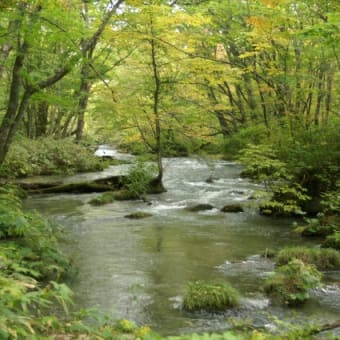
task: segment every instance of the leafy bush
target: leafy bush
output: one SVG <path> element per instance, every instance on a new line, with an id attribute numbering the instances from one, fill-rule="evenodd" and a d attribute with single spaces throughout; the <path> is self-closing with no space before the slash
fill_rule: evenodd
<path id="1" fill-rule="evenodd" d="M 277 216 L 295 214 L 302 214 L 301 204 L 309 198 L 306 194 L 304 189 L 300 184 L 293 181 L 293 177 L 287 165 L 284 161 L 279 160 L 275 151 L 270 145 L 249 145 L 241 151 L 238 160 L 247 167 L 243 172 L 243 176 L 249 177 L 265 185 L 266 191 L 270 193 L 270 196 L 264 195 L 261 203 L 260 210 L 263 215 L 273 215 Z"/>
<path id="2" fill-rule="evenodd" d="M 226 139 L 224 143 L 223 149 L 224 157 L 228 159 L 235 159 L 239 151 L 244 149 L 250 144 L 254 145 L 259 144 L 264 140 L 267 133 L 265 125 L 259 125 L 261 126 L 256 126 L 245 128 L 234 134 Z"/>
<path id="3" fill-rule="evenodd" d="M 275 299 L 286 304 L 291 306 L 301 304 L 309 299 L 309 290 L 320 285 L 322 275 L 313 265 L 305 264 L 300 260 L 294 259 L 286 265 L 279 267 L 272 277 L 268 278 L 265 283 L 265 291 Z"/>
<path id="4" fill-rule="evenodd" d="M 336 231 L 331 235 L 327 236 L 325 241 L 322 246 L 322 247 L 326 247 L 333 248 L 339 250 L 340 250 L 340 231 Z"/>
<path id="5" fill-rule="evenodd" d="M 183 305 L 184 309 L 191 311 L 204 310 L 211 311 L 215 311 L 224 310 L 225 308 L 237 306 L 239 303 L 240 296 L 237 290 L 232 287 L 227 283 L 209 283 L 201 281 L 194 282 L 189 282 L 187 286 L 184 298 Z"/>
<path id="6" fill-rule="evenodd" d="M 155 176 L 156 168 L 152 165 L 147 164 L 141 161 L 139 161 L 130 168 L 127 176 L 123 178 L 123 184 L 131 196 L 137 198 L 141 198 L 149 191 L 150 183 Z"/>
<path id="7" fill-rule="evenodd" d="M 94 156 L 93 152 L 82 145 L 74 143 L 71 139 L 56 140 L 49 137 L 36 140 L 21 139 L 12 145 L 4 163 L 0 168 L 0 176 L 5 177 L 22 177 L 36 175 L 45 175 L 70 173 L 99 170 L 102 170 L 103 166 L 99 158 Z"/>
<path id="8" fill-rule="evenodd" d="M 298 259 L 302 261 L 306 264 L 312 264 L 316 266 L 320 270 L 334 269 L 340 267 L 340 253 L 333 249 L 310 248 L 300 247 L 293 247 L 289 248 L 285 248 L 279 252 L 276 258 L 276 262 L 279 266 L 287 264 L 294 259 Z"/>
<path id="9" fill-rule="evenodd" d="M 296 231 L 300 232 L 303 236 L 313 236 L 320 237 L 318 236 L 324 237 L 333 233 L 337 228 L 338 227 L 334 224 L 323 224 L 323 223 L 320 218 L 314 218 L 312 219 L 307 219 L 305 220 L 309 223 L 305 226 L 300 226 L 296 228 Z"/>

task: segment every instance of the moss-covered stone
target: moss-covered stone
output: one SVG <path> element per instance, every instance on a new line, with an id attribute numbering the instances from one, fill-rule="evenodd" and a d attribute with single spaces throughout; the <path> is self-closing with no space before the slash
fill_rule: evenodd
<path id="1" fill-rule="evenodd" d="M 114 197 L 114 192 L 106 192 L 96 197 L 89 201 L 90 204 L 93 205 L 98 206 L 107 204 L 111 203 L 115 200 Z"/>
<path id="2" fill-rule="evenodd" d="M 208 204 L 198 204 L 193 206 L 187 207 L 184 209 L 191 212 L 196 212 L 208 210 L 212 210 L 214 207 L 212 205 Z"/>
<path id="3" fill-rule="evenodd" d="M 113 196 L 115 200 L 119 201 L 134 200 L 138 200 L 140 197 L 129 191 L 125 189 L 121 189 L 123 190 L 120 190 L 113 192 Z"/>
<path id="4" fill-rule="evenodd" d="M 153 215 L 150 213 L 145 212 L 141 211 L 137 211 L 139 212 L 136 212 L 129 214 L 123 217 L 126 217 L 124 218 L 135 219 L 141 219 L 150 217 Z"/>
<path id="5" fill-rule="evenodd" d="M 212 283 L 200 281 L 194 282 L 189 282 L 187 286 L 185 294 L 183 303 L 183 307 L 185 310 L 192 311 L 204 310 L 211 311 L 220 311 L 228 308 L 237 306 L 239 304 L 240 296 L 239 292 L 228 283 Z"/>
<path id="6" fill-rule="evenodd" d="M 244 212 L 244 211 L 243 207 L 239 204 L 227 204 L 229 205 L 225 205 L 221 210 L 221 212 L 228 213 L 235 213 Z"/>

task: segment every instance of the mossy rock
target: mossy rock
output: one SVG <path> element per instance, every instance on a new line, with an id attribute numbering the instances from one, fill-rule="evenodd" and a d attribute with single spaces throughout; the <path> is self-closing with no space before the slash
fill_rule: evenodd
<path id="1" fill-rule="evenodd" d="M 150 217 L 153 215 L 150 213 L 145 212 L 141 211 L 137 211 L 139 212 L 136 212 L 129 214 L 123 217 L 126 217 L 124 218 L 135 219 L 141 219 Z"/>
<path id="2" fill-rule="evenodd" d="M 115 193 L 113 192 L 106 192 L 96 197 L 89 201 L 90 204 L 96 206 L 104 205 L 107 204 L 112 203 L 115 199 L 114 197 Z"/>
<path id="3" fill-rule="evenodd" d="M 186 207 L 185 210 L 192 212 L 197 212 L 202 211 L 211 210 L 215 207 L 209 204 L 198 204 L 190 207 Z"/>
<path id="4" fill-rule="evenodd" d="M 280 266 L 288 264 L 291 260 L 297 259 L 302 261 L 307 264 L 311 265 L 315 265 L 317 269 L 322 270 L 330 270 L 340 268 L 340 252 L 334 249 L 313 248 L 299 247 L 289 247 L 281 250 L 278 254 L 276 258 L 276 264 Z"/>
<path id="5" fill-rule="evenodd" d="M 113 192 L 113 196 L 115 200 L 120 201 L 135 200 L 139 200 L 137 199 L 141 198 L 127 190 L 123 189 L 121 190 L 120 190 Z"/>
<path id="6" fill-rule="evenodd" d="M 191 312 L 194 311 L 204 310 L 209 311 L 220 311 L 224 310 L 228 308 L 234 307 L 239 305 L 240 296 L 239 292 L 228 283 L 212 283 L 201 281 L 194 282 L 189 282 L 187 286 L 184 298 L 183 305 L 184 309 Z"/>
<path id="7" fill-rule="evenodd" d="M 266 279 L 264 287 L 265 292 L 271 296 L 275 300 L 286 305 L 291 306 L 299 305 L 305 303 L 309 298 L 309 289 L 315 288 L 321 284 L 322 274 L 313 265 L 305 264 L 301 260 L 295 259 L 287 264 L 278 268 L 274 275 Z"/>
<path id="8" fill-rule="evenodd" d="M 244 211 L 243 207 L 239 204 L 227 204 L 229 205 L 225 205 L 221 210 L 221 212 L 228 213 L 235 213 L 244 212 Z"/>

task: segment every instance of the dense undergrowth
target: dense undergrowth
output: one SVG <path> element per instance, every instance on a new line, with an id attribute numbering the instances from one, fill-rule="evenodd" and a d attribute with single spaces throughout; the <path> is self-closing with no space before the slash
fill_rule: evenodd
<path id="1" fill-rule="evenodd" d="M 55 139 L 51 137 L 47 137 L 33 140 L 21 137 L 12 145 L 4 163 L 0 167 L 0 177 L 9 177 L 13 178 L 20 177 L 25 177 L 35 175 L 70 174 L 77 172 L 93 171 L 102 170 L 104 165 L 99 158 L 93 155 L 93 150 L 86 146 L 81 144 L 76 144 L 72 139 Z"/>
<path id="2" fill-rule="evenodd" d="M 142 338 L 151 332 L 150 328 L 133 326 L 127 321 L 119 321 L 115 324 L 94 310 L 82 310 L 75 313 L 70 313 L 69 308 L 72 304 L 72 290 L 62 281 L 73 272 L 71 263 L 59 249 L 58 244 L 58 236 L 61 232 L 57 227 L 52 225 L 36 212 L 23 212 L 21 205 L 20 191 L 16 187 L 4 186 L 0 188 L 0 330 L 0 339 L 77 339 L 81 338 L 92 339 L 115 339 L 126 333 L 135 338 Z M 97 322 L 88 323 L 91 319 Z"/>

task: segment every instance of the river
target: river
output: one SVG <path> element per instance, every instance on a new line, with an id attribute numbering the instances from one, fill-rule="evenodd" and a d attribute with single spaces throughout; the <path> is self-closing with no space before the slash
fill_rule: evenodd
<path id="1" fill-rule="evenodd" d="M 273 317 L 302 323 L 311 319 L 322 321 L 335 320 L 340 311 L 340 290 L 334 283 L 340 281 L 340 271 L 326 273 L 325 286 L 312 292 L 312 299 L 305 306 L 294 309 L 273 305 L 261 291 L 263 277 L 275 267 L 272 262 L 260 256 L 266 248 L 280 248 L 286 245 L 311 244 L 312 241 L 304 240 L 293 232 L 292 219 L 275 219 L 259 216 L 250 198 L 257 186 L 240 177 L 240 167 L 234 163 L 223 161 L 208 161 L 198 158 L 172 158 L 164 160 L 166 193 L 148 196 L 149 203 L 139 201 L 117 202 L 96 208 L 88 203 L 96 194 L 68 195 L 36 195 L 28 198 L 26 208 L 36 209 L 52 220 L 64 226 L 66 238 L 63 248 L 71 257 L 80 272 L 70 284 L 75 293 L 76 308 L 97 306 L 99 310 L 108 313 L 115 319 L 125 318 L 149 325 L 162 335 L 224 330 L 230 327 L 230 318 L 249 319 L 257 326 L 274 327 Z M 187 313 L 180 308 L 186 281 L 199 280 L 227 280 L 242 292 L 243 298 L 240 307 L 221 313 Z M 65 182 L 127 172 L 128 165 L 109 167 L 104 173 L 79 175 L 66 178 Z M 237 202 L 244 204 L 245 213 L 223 213 L 219 210 L 226 204 Z M 190 212 L 183 208 L 199 203 L 209 203 L 216 208 L 205 212 Z M 141 220 L 130 220 L 123 216 L 136 211 L 150 212 L 154 216 Z M 211 184 L 205 181 L 211 176 L 215 179 Z"/>

